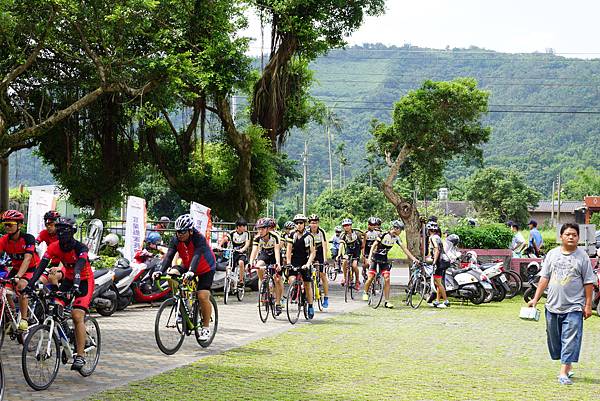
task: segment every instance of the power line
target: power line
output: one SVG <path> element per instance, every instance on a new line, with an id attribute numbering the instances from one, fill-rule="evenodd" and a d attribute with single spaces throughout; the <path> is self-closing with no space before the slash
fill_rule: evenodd
<path id="1" fill-rule="evenodd" d="M 504 113 L 527 114 L 586 114 L 593 115 L 600 114 L 600 110 L 598 111 L 561 111 L 539 110 L 507 110 L 488 110 L 488 113 Z M 378 107 L 351 107 L 330 105 L 329 108 L 334 109 L 357 110 L 385 111 L 391 111 L 394 109 L 390 107 L 386 108 Z"/>
<path id="2" fill-rule="evenodd" d="M 597 84 L 554 83 L 538 83 L 516 82 L 512 83 L 507 82 L 503 83 L 481 83 L 480 89 L 490 86 L 519 86 L 534 87 L 538 86 L 543 87 L 569 87 L 592 88 L 600 88 L 600 82 Z M 321 79 L 316 78 L 315 81 L 319 83 L 323 82 L 332 83 L 363 83 L 380 84 L 393 83 L 399 85 L 408 85 L 412 86 L 417 85 L 421 85 L 421 82 L 411 81 L 395 81 L 393 77 L 388 80 L 379 81 L 359 80 L 351 80 L 343 79 L 339 80 Z"/>
<path id="3" fill-rule="evenodd" d="M 596 107 L 598 106 L 575 105 L 539 105 L 517 104 L 489 104 L 490 107 L 514 107 L 537 108 L 589 108 Z M 383 101 L 363 100 L 355 99 L 341 100 L 338 98 L 329 99 L 332 97 L 320 96 L 316 96 L 316 99 L 326 101 L 330 101 L 336 103 L 354 103 L 377 104 L 386 104 L 388 105 L 396 101 Z"/>

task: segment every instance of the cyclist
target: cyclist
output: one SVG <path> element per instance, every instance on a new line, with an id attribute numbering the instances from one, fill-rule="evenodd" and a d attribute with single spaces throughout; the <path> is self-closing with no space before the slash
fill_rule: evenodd
<path id="1" fill-rule="evenodd" d="M 342 228 L 340 226 L 336 226 L 335 229 L 335 233 L 331 241 L 328 241 L 332 244 L 331 249 L 331 254 L 333 260 L 337 259 L 338 254 L 340 246 L 340 236 L 342 232 Z"/>
<path id="2" fill-rule="evenodd" d="M 59 291 L 70 293 L 75 297 L 71 314 L 74 326 L 76 343 L 76 353 L 71 369 L 79 371 L 83 368 L 86 362 L 84 356 L 86 332 L 85 325 L 85 316 L 88 311 L 95 284 L 94 277 L 88 258 L 88 249 L 86 245 L 74 239 L 74 235 L 77 230 L 77 226 L 74 219 L 65 217 L 59 217 L 56 222 L 58 241 L 51 244 L 46 251 L 27 287 L 26 292 L 32 294 L 35 284 L 52 261 L 58 259 L 63 265 L 60 275 L 62 276 Z"/>
<path id="3" fill-rule="evenodd" d="M 43 218 L 44 222 L 46 228 L 41 231 L 36 239 L 36 244 L 38 245 L 44 243 L 48 246 L 52 243 L 58 241 L 58 238 L 55 225 L 57 219 L 62 216 L 56 211 L 51 210 L 45 213 Z"/>
<path id="4" fill-rule="evenodd" d="M 30 234 L 21 232 L 24 220 L 24 215 L 20 212 L 16 210 L 8 210 L 3 214 L 2 219 L 6 234 L 0 238 L 0 253 L 5 252 L 9 255 L 12 264 L 12 268 L 7 277 L 16 283 L 16 293 L 20 295 L 20 293 L 27 285 L 29 280 L 32 276 L 39 262 L 39 257 L 35 250 L 35 238 Z M 28 301 L 26 296 L 20 296 L 19 295 L 19 306 L 21 313 L 21 318 L 18 328 L 23 331 L 28 330 Z M 10 307 L 14 310 L 14 302 L 12 297 L 8 297 Z M 10 284 L 6 286 L 10 289 L 14 289 L 14 285 Z"/>
<path id="5" fill-rule="evenodd" d="M 195 280 L 197 291 L 196 295 L 200 305 L 203 320 L 199 338 L 201 342 L 209 339 L 211 334 L 209 326 L 211 317 L 212 309 L 210 301 L 210 292 L 216 268 L 216 262 L 214 254 L 206 238 L 194 228 L 192 217 L 188 213 L 178 217 L 175 222 L 176 234 L 172 239 L 162 263 L 161 270 L 153 273 L 154 280 L 167 272 L 168 275 L 183 275 L 184 281 Z M 182 264 L 171 267 L 172 262 L 177 252 Z"/>
<path id="6" fill-rule="evenodd" d="M 444 250 L 443 242 L 440 235 L 439 236 L 440 230 L 438 225 L 436 222 L 430 221 L 426 226 L 429 238 L 429 243 L 428 247 L 431 260 L 434 267 L 433 277 L 436 290 L 436 298 L 431 305 L 434 307 L 441 308 L 445 308 L 449 306 L 449 302 L 445 290 L 444 284 L 445 270 L 449 266 L 449 262 Z M 444 302 L 440 302 L 441 299 Z"/>
<path id="7" fill-rule="evenodd" d="M 377 239 L 382 234 L 381 229 L 382 219 L 373 216 L 368 219 L 367 226 L 368 227 L 363 238 L 362 244 L 363 266 L 362 265 L 363 273 L 363 277 L 366 279 L 368 266 L 367 261 L 370 253 L 371 247 Z"/>
<path id="8" fill-rule="evenodd" d="M 281 256 L 282 260 L 286 260 L 287 244 L 290 240 L 293 235 L 294 232 L 296 227 L 294 223 L 292 221 L 288 221 L 284 223 L 284 230 L 283 235 L 281 235 L 282 244 L 281 249 Z"/>
<path id="9" fill-rule="evenodd" d="M 287 264 L 300 269 L 308 305 L 308 318 L 311 319 L 314 317 L 313 299 L 313 293 L 311 285 L 312 277 L 311 267 L 316 255 L 316 250 L 313 237 L 309 231 L 305 229 L 307 218 L 302 214 L 297 214 L 293 219 L 296 229 L 287 245 L 287 250 L 286 254 L 287 260 Z M 290 286 L 293 282 L 292 276 L 290 277 Z"/>
<path id="10" fill-rule="evenodd" d="M 326 250 L 325 244 L 327 243 L 326 234 L 323 229 L 319 227 L 320 220 L 318 214 L 312 214 L 308 217 L 309 227 L 309 231 L 313 238 L 316 251 L 316 255 L 315 260 L 320 264 L 319 269 L 319 273 L 323 288 L 324 297 L 323 302 L 323 308 L 328 308 L 328 280 L 326 272 L 325 274 Z"/>
<path id="11" fill-rule="evenodd" d="M 233 265 L 238 265 L 239 269 L 238 288 L 241 288 L 245 286 L 245 281 L 244 277 L 245 269 L 245 265 L 247 261 L 247 257 L 246 253 L 251 244 L 250 235 L 247 230 L 247 223 L 242 217 L 236 221 L 236 229 L 225 234 L 222 240 L 222 244 L 226 238 L 232 242 L 233 250 Z"/>
<path id="12" fill-rule="evenodd" d="M 368 291 L 378 268 L 384 278 L 384 297 L 385 301 L 384 306 L 391 309 L 395 306 L 389 301 L 390 291 L 390 279 L 391 263 L 388 262 L 388 253 L 396 243 L 413 262 L 418 262 L 417 258 L 414 256 L 402 242 L 399 236 L 404 229 L 404 224 L 398 220 L 391 221 L 391 229 L 378 237 L 375 241 L 371 248 L 367 259 L 367 263 L 370 267 L 368 280 L 365 284 L 365 290 L 363 294 L 363 300 L 368 301 Z"/>
<path id="13" fill-rule="evenodd" d="M 346 285 L 345 281 L 346 273 L 349 264 L 350 264 L 355 278 L 355 288 L 358 292 L 360 288 L 360 283 L 358 267 L 358 261 L 360 256 L 363 232 L 352 228 L 352 221 L 350 218 L 346 218 L 341 223 L 343 230 L 340 236 L 340 254 L 338 258 L 343 254 L 343 266 L 344 278 L 342 282 L 342 286 Z"/>
<path id="14" fill-rule="evenodd" d="M 283 283 L 281 275 L 281 239 L 279 235 L 274 232 L 275 224 L 274 220 L 267 218 L 261 218 L 256 222 L 255 227 L 258 232 L 253 241 L 253 247 L 250 258 L 253 269 L 258 269 L 258 273 L 259 283 L 262 282 L 265 270 L 268 267 L 273 274 L 275 285 L 276 311 L 276 316 L 282 313 L 281 299 L 283 292 Z"/>

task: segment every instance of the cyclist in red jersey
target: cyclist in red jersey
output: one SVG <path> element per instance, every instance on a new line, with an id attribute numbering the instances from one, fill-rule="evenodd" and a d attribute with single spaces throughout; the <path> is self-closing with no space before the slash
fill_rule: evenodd
<path id="1" fill-rule="evenodd" d="M 6 234 L 0 238 L 0 253 L 5 252 L 9 255 L 13 267 L 7 276 L 16 283 L 16 291 L 19 296 L 19 305 L 21 313 L 21 320 L 19 323 L 19 330 L 26 331 L 28 328 L 28 302 L 27 297 L 20 296 L 20 292 L 25 288 L 35 269 L 39 262 L 39 258 L 35 250 L 35 239 L 31 234 L 23 233 L 21 231 L 24 219 L 24 215 L 20 212 L 16 210 L 8 210 L 3 214 L 2 219 Z M 14 308 L 14 303 L 11 296 L 9 299 L 10 308 Z M 8 287 L 13 288 L 10 284 Z"/>
<path id="2" fill-rule="evenodd" d="M 52 243 L 58 241 L 58 238 L 55 225 L 57 218 L 61 217 L 59 213 L 51 210 L 45 213 L 44 218 L 44 222 L 46 229 L 42 230 L 38 235 L 36 239 L 36 244 L 44 243 L 48 246 Z"/>
<path id="3" fill-rule="evenodd" d="M 36 283 L 52 260 L 57 259 L 63 264 L 62 277 L 58 291 L 70 293 L 75 297 L 71 314 L 75 330 L 76 346 L 76 353 L 71 369 L 79 371 L 85 366 L 84 352 L 86 331 L 84 319 L 89 307 L 95 285 L 93 273 L 88 258 L 88 249 L 86 245 L 74 239 L 74 235 L 78 228 L 73 218 L 60 217 L 56 222 L 57 233 L 59 240 L 51 244 L 46 251 L 27 287 L 26 291 L 31 293 Z"/>
<path id="4" fill-rule="evenodd" d="M 212 309 L 210 298 L 210 291 L 216 269 L 216 260 L 213 252 L 206 238 L 193 227 L 193 221 L 189 213 L 176 218 L 175 225 L 176 234 L 171 242 L 162 263 L 162 270 L 152 274 L 155 279 L 166 272 L 170 275 L 183 275 L 184 280 L 190 280 L 195 279 L 197 291 L 196 295 L 199 301 L 203 318 L 202 327 L 199 338 L 201 342 L 209 339 L 211 334 L 209 328 Z M 183 265 L 170 267 L 176 253 L 178 253 Z"/>

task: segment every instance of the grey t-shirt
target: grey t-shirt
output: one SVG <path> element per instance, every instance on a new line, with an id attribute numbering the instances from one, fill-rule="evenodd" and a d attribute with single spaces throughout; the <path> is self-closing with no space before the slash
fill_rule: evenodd
<path id="1" fill-rule="evenodd" d="M 564 254 L 559 246 L 549 251 L 543 262 L 540 275 L 550 279 L 548 286 L 548 294 L 545 306 L 549 312 L 561 314 L 578 311 L 583 311 L 585 303 L 585 297 L 584 284 L 593 284 L 596 280 L 589 257 L 583 250 L 579 249 L 569 254 Z"/>

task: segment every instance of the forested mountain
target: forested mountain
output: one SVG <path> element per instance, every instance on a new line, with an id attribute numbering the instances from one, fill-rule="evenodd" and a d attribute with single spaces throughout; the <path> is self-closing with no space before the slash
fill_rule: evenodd
<path id="1" fill-rule="evenodd" d="M 333 148 L 344 142 L 349 174 L 355 175 L 365 171 L 365 142 L 370 138 L 369 127 L 371 119 L 375 118 L 389 122 L 392 104 L 409 91 L 419 87 L 424 80 L 450 80 L 457 77 L 475 77 L 481 88 L 490 91 L 490 111 L 486 123 L 492 127 L 492 136 L 484 148 L 485 166 L 513 167 L 523 172 L 529 184 L 549 196 L 553 178 L 560 171 L 568 179 L 578 167 L 600 167 L 600 163 L 597 157 L 600 126 L 600 60 L 587 60 L 562 57 L 551 52 L 535 54 L 514 54 L 498 53 L 476 48 L 439 50 L 414 47 L 386 47 L 382 45 L 366 45 L 332 52 L 312 65 L 317 82 L 313 87 L 312 94 L 329 106 L 342 121 L 341 132 L 335 135 Z M 305 132 L 291 135 L 286 148 L 291 158 L 298 159 L 304 145 L 304 137 L 309 139 L 309 167 L 320 177 L 328 178 L 327 145 L 324 127 L 312 127 Z M 473 169 L 454 162 L 445 175 L 451 180 L 468 175 Z M 320 192 L 328 184 L 315 181 L 310 189 L 312 194 Z M 340 168 L 335 157 L 334 174 L 337 180 Z M 288 189 L 293 193 L 298 193 L 299 182 L 298 187 Z"/>

